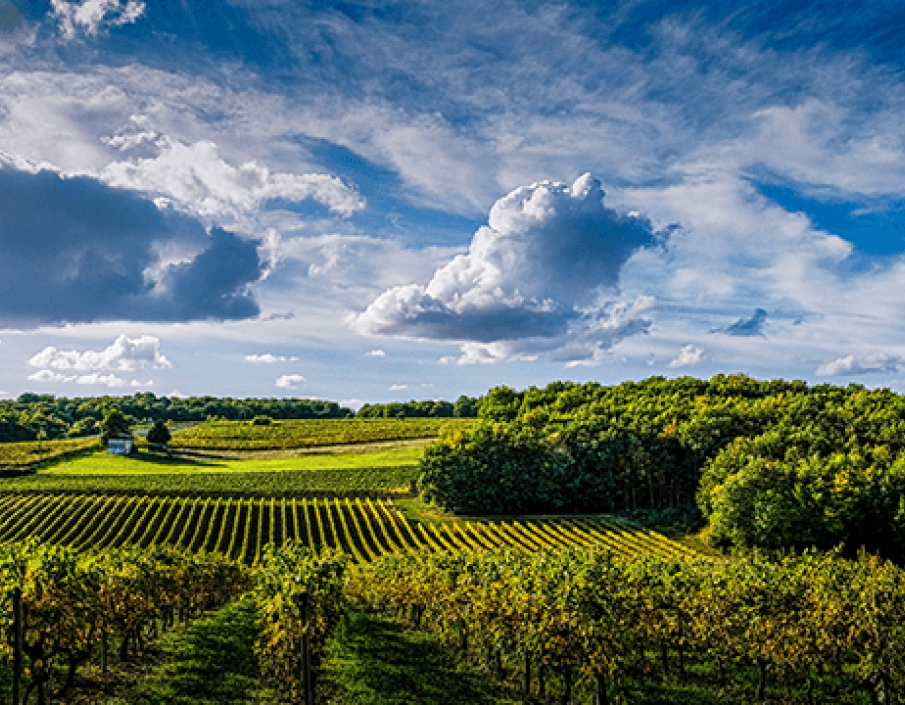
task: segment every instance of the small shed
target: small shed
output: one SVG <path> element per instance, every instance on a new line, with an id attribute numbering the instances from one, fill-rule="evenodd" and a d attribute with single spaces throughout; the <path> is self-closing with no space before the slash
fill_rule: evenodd
<path id="1" fill-rule="evenodd" d="M 126 438 L 110 438 L 108 441 L 108 454 L 124 455 L 128 455 L 132 453 L 134 449 L 134 439 L 130 437 Z"/>

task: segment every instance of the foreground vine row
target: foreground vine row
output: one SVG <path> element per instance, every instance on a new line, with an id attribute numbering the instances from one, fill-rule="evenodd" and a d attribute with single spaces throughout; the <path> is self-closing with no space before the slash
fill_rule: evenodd
<path id="1" fill-rule="evenodd" d="M 765 702 L 769 686 L 783 688 L 785 703 L 792 689 L 801 694 L 800 702 L 865 702 L 891 704 L 905 702 L 905 570 L 870 556 L 852 562 L 831 554 L 805 554 L 774 561 L 755 555 L 718 562 L 675 560 L 652 555 L 616 556 L 608 550 L 596 548 L 559 551 L 396 555 L 382 558 L 356 577 L 349 590 L 360 599 L 409 618 L 417 627 L 430 630 L 495 673 L 520 685 L 526 697 L 548 694 L 554 679 L 563 703 L 571 702 L 574 687 L 594 694 L 596 703 L 633 701 L 627 690 L 631 682 L 671 679 L 687 682 L 692 672 L 710 671 L 709 691 L 737 692 L 732 701 Z"/>
<path id="2" fill-rule="evenodd" d="M 34 536 L 46 542 L 82 549 L 171 545 L 197 552 L 218 552 L 247 564 L 258 563 L 266 545 L 280 546 L 292 540 L 315 551 L 325 547 L 342 551 L 361 564 L 388 553 L 417 549 L 429 551 L 480 551 L 506 547 L 529 551 L 551 548 L 603 545 L 619 555 L 629 556 L 641 552 L 677 557 L 694 555 L 689 549 L 656 533 L 646 531 L 614 519 L 557 519 L 541 521 L 477 521 L 432 525 L 409 522 L 390 501 L 368 498 L 298 499 L 294 498 L 168 497 L 11 493 L 0 497 L 0 542 L 14 542 Z"/>
<path id="3" fill-rule="evenodd" d="M 254 572 L 218 554 L 199 555 L 167 548 L 79 552 L 70 548 L 43 544 L 34 540 L 0 546 L 0 694 L 5 702 L 28 704 L 33 694 L 40 705 L 50 698 L 63 699 L 80 684 L 79 671 L 92 661 L 100 667 L 101 678 L 106 681 L 109 661 L 140 657 L 145 644 L 178 622 L 184 622 L 206 610 L 222 605 L 244 593 L 253 597 L 258 618 L 256 650 L 260 671 L 282 690 L 298 696 L 314 684 L 311 668 L 303 673 L 298 667 L 301 639 L 316 668 L 325 640 L 343 612 L 346 557 L 328 552 L 318 555 L 290 543 L 279 551 L 268 548 L 260 570 Z"/>

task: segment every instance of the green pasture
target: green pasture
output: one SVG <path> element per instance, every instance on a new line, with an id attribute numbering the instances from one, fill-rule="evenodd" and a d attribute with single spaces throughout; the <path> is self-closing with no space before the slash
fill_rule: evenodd
<path id="1" fill-rule="evenodd" d="M 187 474 L 271 473 L 280 472 L 312 472 L 324 470 L 361 469 L 417 465 L 424 449 L 416 446 L 370 452 L 356 453 L 316 454 L 273 458 L 240 458 L 177 454 L 172 456 L 147 452 L 142 450 L 130 456 L 111 455 L 102 450 L 91 454 L 64 460 L 40 470 L 38 474 L 58 476 L 82 475 L 101 476 Z"/>
<path id="2" fill-rule="evenodd" d="M 38 469 L 35 473 L 18 477 L 0 478 L 0 492 L 135 493 L 192 495 L 198 494 L 255 496 L 262 495 L 284 496 L 333 494 L 342 495 L 374 494 L 381 496 L 406 494 L 419 473 L 417 463 L 423 451 L 421 447 L 402 447 L 355 453 L 317 454 L 286 457 L 246 458 L 204 456 L 187 454 L 166 455 L 140 451 L 130 456 L 111 455 L 103 451 L 68 458 Z"/>

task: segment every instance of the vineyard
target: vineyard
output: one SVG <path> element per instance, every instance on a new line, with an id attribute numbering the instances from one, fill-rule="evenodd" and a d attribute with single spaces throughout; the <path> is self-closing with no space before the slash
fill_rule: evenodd
<path id="1" fill-rule="evenodd" d="M 474 422 L 469 419 L 440 418 L 387 419 L 356 418 L 352 419 L 331 419 L 275 421 L 267 425 L 255 425 L 248 422 L 212 421 L 175 432 L 170 443 L 173 448 L 182 449 L 234 450 L 257 450 L 301 448 L 431 438 L 438 436 L 442 431 L 469 428 Z"/>
<path id="2" fill-rule="evenodd" d="M 21 469 L 38 463 L 56 459 L 74 453 L 86 450 L 97 445 L 97 439 L 90 439 L 82 438 L 78 439 L 47 441 L 30 441 L 10 443 L 0 443 L 0 471 L 7 469 Z"/>
<path id="3" fill-rule="evenodd" d="M 182 495 L 212 494 L 230 496 L 279 496 L 283 497 L 320 495 L 357 496 L 399 496 L 409 493 L 417 474 L 417 466 L 406 465 L 369 468 L 330 468 L 314 472 L 297 471 L 253 472 L 156 473 L 113 475 L 84 473 L 28 475 L 4 481 L 1 487 L 8 492 L 37 492 L 124 493 Z"/>
<path id="4" fill-rule="evenodd" d="M 409 522 L 391 501 L 367 497 L 311 499 L 265 497 L 246 499 L 210 495 L 184 498 L 166 496 L 17 493 L 8 493 L 0 497 L 0 542 L 15 542 L 31 537 L 81 550 L 126 547 L 170 546 L 196 552 L 217 552 L 251 566 L 259 561 L 267 545 L 278 547 L 292 541 L 315 550 L 329 548 L 341 551 L 363 564 L 386 554 L 421 549 L 431 552 L 487 551 L 502 548 L 535 551 L 552 548 L 604 546 L 618 555 L 630 556 L 640 552 L 681 559 L 693 555 L 689 549 L 656 533 L 639 529 L 614 519 L 556 519 L 541 521 L 473 521 L 431 525 Z"/>
<path id="5" fill-rule="evenodd" d="M 865 554 L 857 561 L 812 553 L 772 560 L 756 555 L 714 560 L 660 534 L 605 514 L 481 519 L 439 515 L 412 497 L 419 475 L 420 444 L 401 443 L 472 423 L 445 419 L 280 421 L 258 426 L 239 422 L 211 422 L 177 432 L 175 452 L 116 457 L 101 451 L 63 458 L 91 446 L 95 440 L 0 445 L 7 467 L 37 466 L 32 474 L 0 479 L 0 694 L 53 692 L 79 689 L 66 673 L 106 673 L 108 661 L 140 656 L 144 643 L 183 620 L 229 603 L 241 593 L 256 606 L 249 649 L 261 677 L 297 701 L 315 692 L 330 638 L 344 613 L 365 605 L 428 635 L 527 702 L 667 702 L 667 697 L 640 698 L 638 687 L 696 688 L 706 702 L 900 702 L 905 683 L 905 593 L 901 568 Z M 472 486 L 488 495 L 487 477 Z M 110 639 L 116 639 L 119 656 L 111 654 Z"/>

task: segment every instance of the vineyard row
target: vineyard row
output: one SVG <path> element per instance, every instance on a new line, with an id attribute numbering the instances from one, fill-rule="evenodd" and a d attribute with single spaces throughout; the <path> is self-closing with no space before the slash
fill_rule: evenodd
<path id="1" fill-rule="evenodd" d="M 107 494 L 114 493 L 157 494 L 212 494 L 242 496 L 317 494 L 321 493 L 348 496 L 369 494 L 387 496 L 408 494 L 418 474 L 417 465 L 383 467 L 323 469 L 315 471 L 235 472 L 197 472 L 123 475 L 95 474 L 76 472 L 70 474 L 40 473 L 2 480 L 4 491 L 71 492 Z"/>
<path id="2" fill-rule="evenodd" d="M 11 469 L 21 469 L 42 462 L 59 458 L 69 454 L 89 449 L 97 446 L 97 439 L 85 438 L 48 441 L 32 441 L 8 443 L 0 443 L 0 471 Z"/>
<path id="3" fill-rule="evenodd" d="M 626 556 L 645 553 L 677 558 L 695 554 L 689 549 L 658 534 L 612 519 L 561 519 L 541 521 L 474 521 L 463 523 L 428 525 L 408 521 L 389 501 L 366 498 L 300 499 L 296 498 L 164 497 L 14 493 L 0 496 L 0 542 L 13 542 L 34 536 L 45 542 L 70 546 L 78 549 L 169 545 L 197 552 L 218 552 L 248 564 L 257 564 L 266 545 L 280 546 L 291 540 L 314 549 L 325 547 L 341 550 L 358 562 L 369 562 L 384 554 L 414 549 L 457 552 L 490 550 L 503 547 L 532 551 L 551 548 L 606 546 L 616 554 Z"/>
<path id="4" fill-rule="evenodd" d="M 202 424 L 178 431 L 173 434 L 170 444 L 173 448 L 196 449 L 243 450 L 283 449 L 429 438 L 435 437 L 444 431 L 465 429 L 474 423 L 469 419 L 428 418 L 408 419 L 366 419 L 346 419 L 279 421 L 263 426 L 237 422 L 215 422 Z"/>

